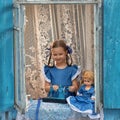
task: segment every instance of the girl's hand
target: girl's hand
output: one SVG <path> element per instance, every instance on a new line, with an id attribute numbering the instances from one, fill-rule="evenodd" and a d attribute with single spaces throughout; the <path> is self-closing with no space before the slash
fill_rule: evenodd
<path id="1" fill-rule="evenodd" d="M 77 92 L 78 88 L 78 83 L 76 79 L 72 81 L 72 85 L 70 86 L 69 87 L 69 91 L 72 92 Z"/>
<path id="2" fill-rule="evenodd" d="M 71 92 L 75 92 L 76 89 L 75 86 L 69 86 L 68 90 Z"/>
<path id="3" fill-rule="evenodd" d="M 54 91 L 56 91 L 60 88 L 59 87 L 58 85 L 54 85 L 52 86 Z"/>

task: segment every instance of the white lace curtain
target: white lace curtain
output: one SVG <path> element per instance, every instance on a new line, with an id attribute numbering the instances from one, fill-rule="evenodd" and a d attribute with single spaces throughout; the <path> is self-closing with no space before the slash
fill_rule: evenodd
<path id="1" fill-rule="evenodd" d="M 68 43 L 66 44 L 70 45 L 73 50 L 73 63 L 79 65 L 83 68 L 81 69 L 86 69 L 93 70 L 94 58 L 94 27 L 94 13 L 93 15 L 94 10 L 93 5 L 89 4 L 85 5 L 81 4 L 62 4 L 58 5 L 56 4 L 52 4 L 50 5 L 27 5 L 26 8 L 26 15 L 25 36 L 25 49 L 26 71 L 25 75 L 26 83 L 26 89 L 28 94 L 31 94 L 32 97 L 35 98 L 41 97 L 45 95 L 44 86 L 44 79 L 43 79 L 41 70 L 44 63 L 47 63 L 48 55 L 49 57 L 49 52 L 47 49 L 50 45 L 51 41 L 55 40 L 56 39 L 63 39 Z"/>

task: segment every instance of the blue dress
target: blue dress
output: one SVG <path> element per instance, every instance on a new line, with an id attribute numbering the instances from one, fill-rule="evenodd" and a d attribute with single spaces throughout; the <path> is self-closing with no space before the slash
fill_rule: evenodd
<path id="1" fill-rule="evenodd" d="M 80 95 L 74 96 L 69 96 L 67 99 L 67 101 L 70 107 L 74 110 L 78 112 L 83 113 L 92 114 L 94 111 L 94 105 L 95 101 L 91 99 L 91 97 L 95 97 L 95 95 L 94 86 L 92 86 L 89 90 L 85 90 L 85 85 L 82 85 L 78 91 L 78 94 Z"/>
<path id="2" fill-rule="evenodd" d="M 69 92 L 68 87 L 72 85 L 72 80 L 74 80 L 80 73 L 81 72 L 80 67 L 76 66 L 77 65 L 68 66 L 63 69 L 60 69 L 54 66 L 52 67 L 48 67 L 50 66 L 45 65 L 43 71 L 44 76 L 46 81 L 50 83 L 52 84 L 50 85 L 58 85 L 59 87 L 58 91 L 54 91 L 51 87 L 49 94 L 48 93 L 48 97 L 62 98 L 64 99 L 68 97 L 68 96 L 75 95 L 75 93 L 73 93 Z"/>

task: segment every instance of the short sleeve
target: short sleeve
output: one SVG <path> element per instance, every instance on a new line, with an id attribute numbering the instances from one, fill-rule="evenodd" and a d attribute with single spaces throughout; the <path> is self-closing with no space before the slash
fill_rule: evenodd
<path id="1" fill-rule="evenodd" d="M 81 72 L 81 67 L 76 65 L 73 65 L 72 68 L 72 79 L 73 81 L 76 77 L 77 79 L 78 74 L 79 76 Z"/>
<path id="2" fill-rule="evenodd" d="M 51 82 L 51 80 L 50 67 L 46 65 L 43 67 L 43 73 L 44 77 L 47 82 Z"/>

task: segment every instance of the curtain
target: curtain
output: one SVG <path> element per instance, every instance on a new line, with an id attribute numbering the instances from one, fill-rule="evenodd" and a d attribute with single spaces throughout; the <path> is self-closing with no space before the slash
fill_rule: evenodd
<path id="1" fill-rule="evenodd" d="M 26 88 L 27 94 L 29 94 L 35 99 L 46 96 L 46 94 L 44 88 L 44 79 L 42 73 L 42 69 L 43 65 L 48 62 L 47 61 L 49 56 L 49 51 L 48 49 L 50 45 L 50 43 L 56 39 L 64 39 L 67 43 L 73 50 L 72 59 L 73 57 L 73 63 L 81 66 L 81 67 L 84 71 L 84 69 L 93 70 L 94 62 L 94 9 L 93 5 L 89 4 L 51 4 L 49 5 L 26 5 L 26 10 L 25 32 L 24 36 L 25 40 L 24 39 L 25 47 L 25 59 L 26 63 L 25 68 L 25 72 Z"/>

